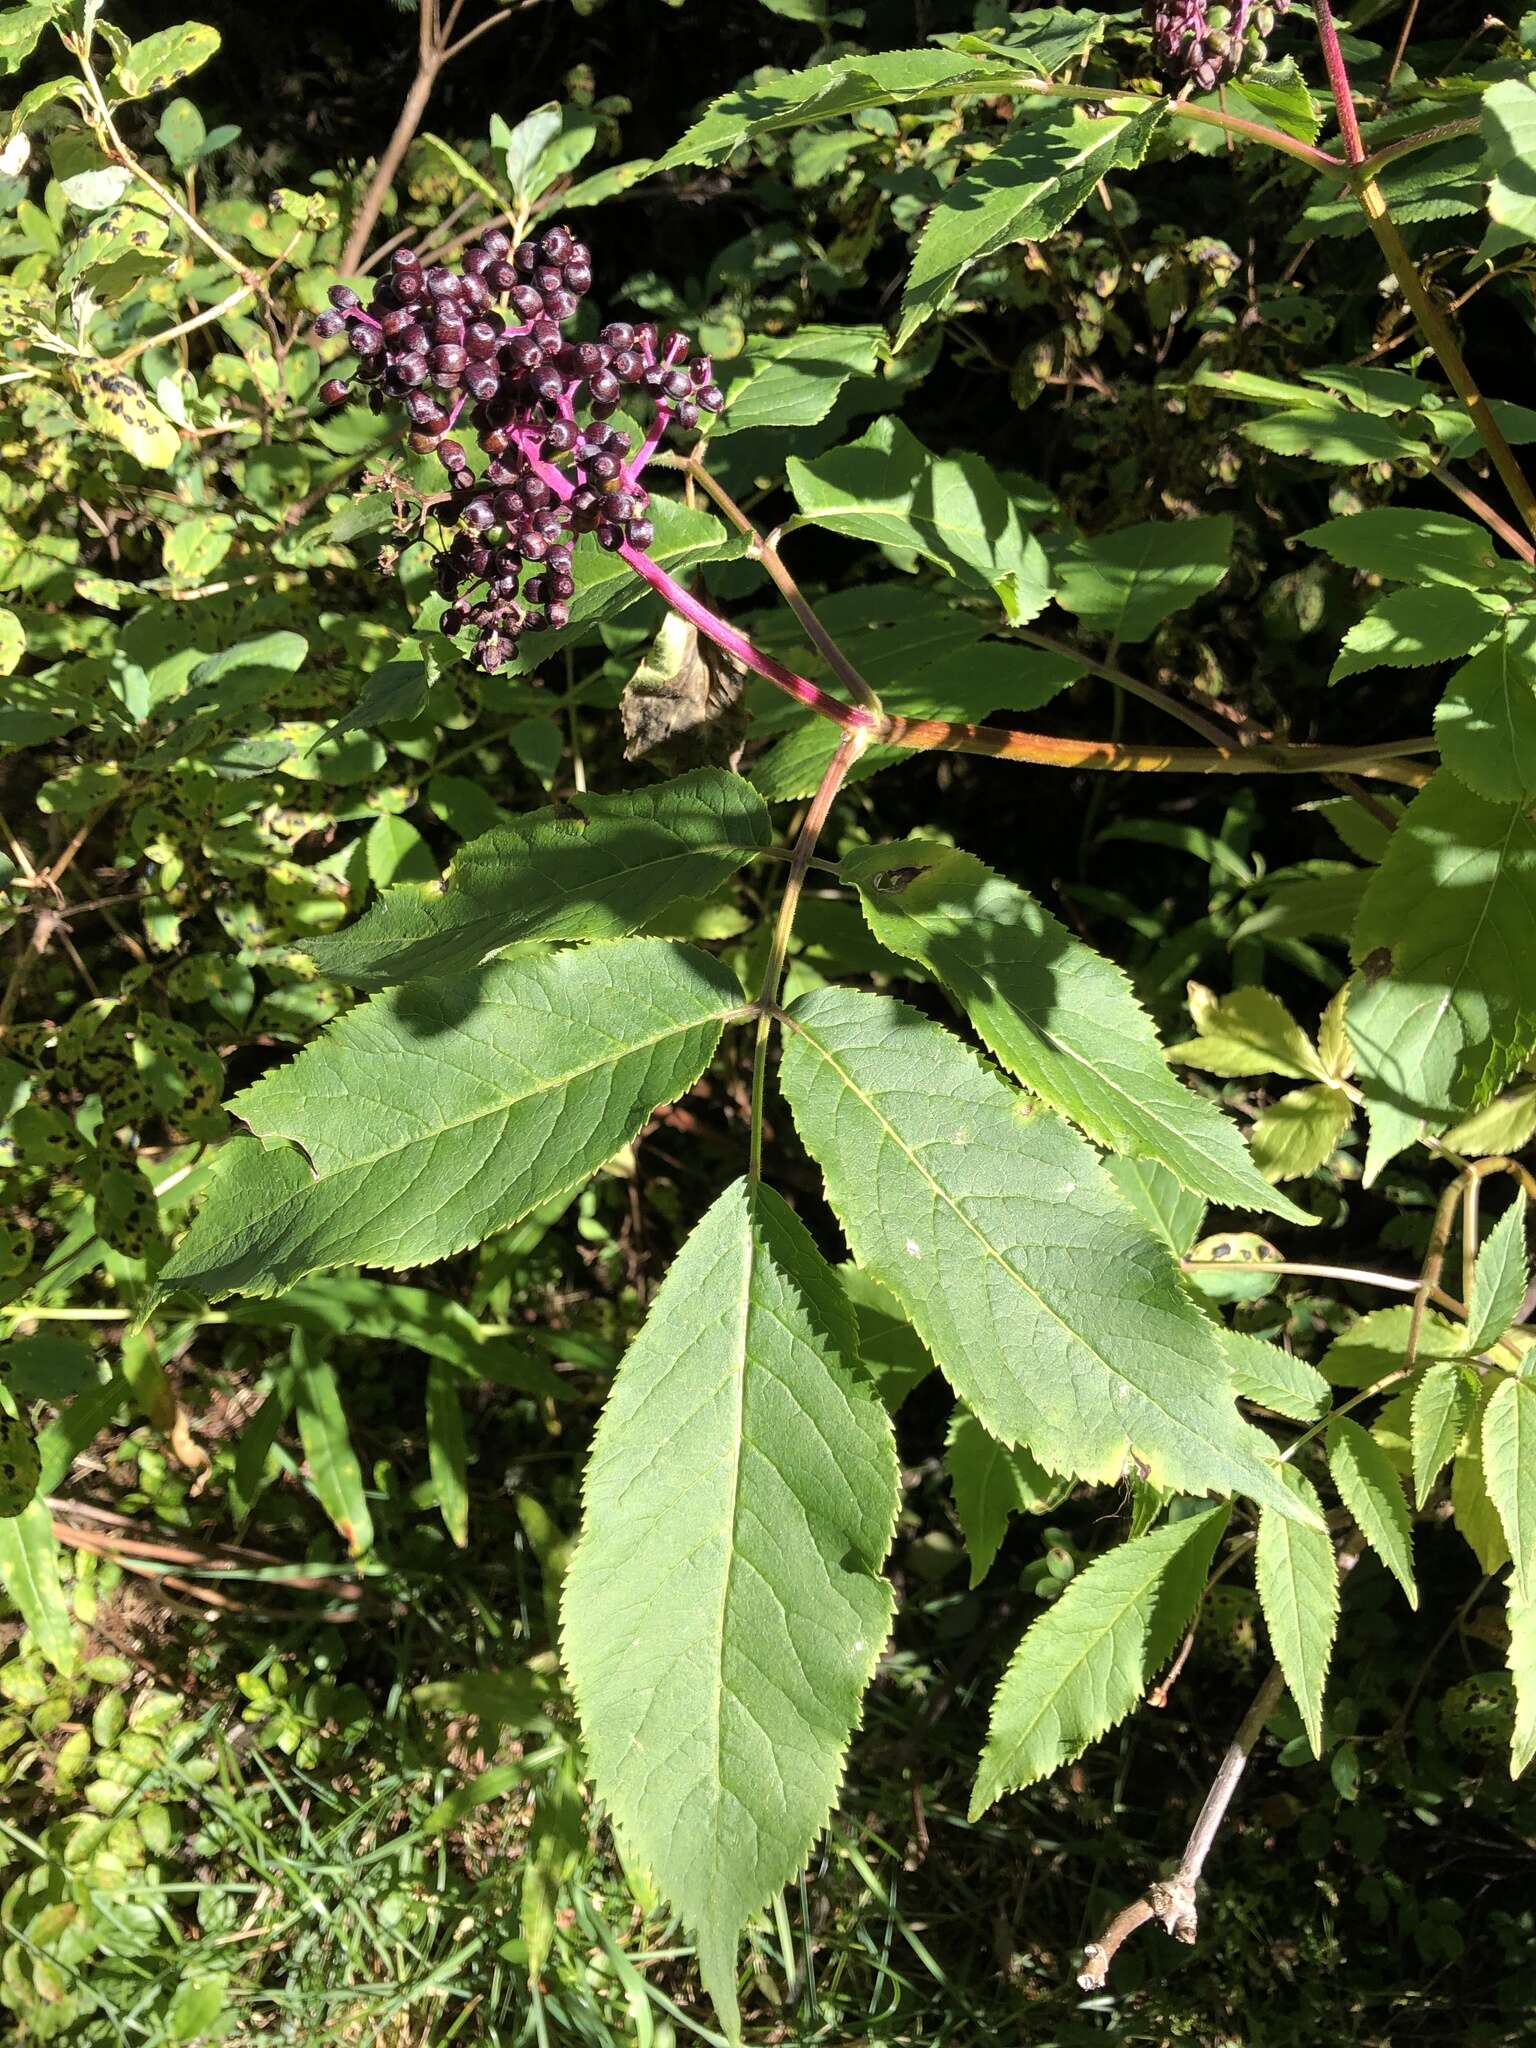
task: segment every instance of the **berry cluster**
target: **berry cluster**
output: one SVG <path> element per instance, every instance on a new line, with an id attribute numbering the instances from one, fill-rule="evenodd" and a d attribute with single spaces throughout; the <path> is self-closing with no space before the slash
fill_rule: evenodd
<path id="1" fill-rule="evenodd" d="M 689 361 L 689 342 L 680 332 L 661 338 L 653 324 L 608 323 L 589 341 L 567 336 L 592 282 L 590 251 L 564 226 L 516 244 L 494 227 L 467 249 L 458 272 L 401 248 L 366 308 L 352 289 L 336 285 L 313 331 L 321 340 L 345 334 L 373 408 L 404 404 L 413 451 L 436 451 L 447 470 L 449 490 L 435 511 L 443 526 L 459 529 L 437 558 L 437 586 L 449 605 L 441 629 L 450 635 L 474 626 L 478 664 L 492 672 L 516 654 L 521 633 L 562 627 L 570 618 L 573 537 L 590 531 L 607 550 L 650 547 L 649 495 L 638 479 L 657 441 L 673 420 L 687 429 L 724 404 L 707 355 Z M 609 423 L 628 391 L 651 401 L 651 434 L 637 453 L 631 435 Z M 452 429 L 465 412 L 487 464 L 479 475 Z M 336 406 L 350 395 L 348 380 L 334 376 L 321 385 L 322 401 Z"/>
<path id="2" fill-rule="evenodd" d="M 1287 11 L 1291 0 L 1230 0 L 1230 4 L 1208 4 L 1208 0 L 1154 0 L 1147 9 L 1153 33 L 1154 48 L 1165 72 L 1192 79 L 1199 90 L 1209 91 L 1234 76 L 1245 63 L 1262 64 L 1267 56 L 1267 42 L 1277 19 Z"/>

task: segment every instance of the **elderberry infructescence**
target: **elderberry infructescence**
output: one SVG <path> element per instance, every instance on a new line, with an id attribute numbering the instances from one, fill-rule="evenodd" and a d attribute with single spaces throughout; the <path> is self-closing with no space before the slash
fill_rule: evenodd
<path id="1" fill-rule="evenodd" d="M 563 225 L 516 244 L 494 227 L 466 250 L 459 271 L 400 248 L 365 309 L 357 293 L 338 284 L 313 331 L 322 340 L 344 333 L 374 410 L 401 404 L 410 422 L 412 450 L 437 452 L 447 471 L 450 496 L 434 510 L 442 526 L 459 529 L 437 556 L 437 587 L 448 604 L 441 630 L 451 635 L 473 626 L 475 660 L 492 672 L 516 655 L 522 633 L 565 626 L 573 593 L 572 537 L 591 531 L 604 549 L 648 549 L 654 536 L 632 437 L 609 423 L 625 391 L 643 393 L 656 409 L 653 439 L 673 420 L 687 429 L 724 404 L 707 356 L 692 358 L 685 335 L 659 336 L 654 324 L 609 323 L 595 340 L 573 341 L 565 334 L 592 282 L 590 250 Z M 463 414 L 489 461 L 481 477 L 473 475 L 462 443 L 448 435 Z M 351 384 L 337 375 L 320 386 L 325 405 L 344 402 Z"/>
<path id="2" fill-rule="evenodd" d="M 1267 55 L 1267 42 L 1277 19 L 1287 11 L 1291 0 L 1226 0 L 1226 4 L 1213 4 L 1213 0 L 1152 0 L 1146 9 L 1152 30 L 1154 48 L 1166 75 L 1191 78 L 1200 91 L 1209 91 L 1235 76 L 1244 63 L 1263 64 Z"/>

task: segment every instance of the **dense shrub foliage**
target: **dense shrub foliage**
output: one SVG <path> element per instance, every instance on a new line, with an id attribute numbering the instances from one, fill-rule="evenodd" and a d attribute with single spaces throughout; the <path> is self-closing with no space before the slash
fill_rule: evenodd
<path id="1" fill-rule="evenodd" d="M 1536 1114 L 1536 499 L 1524 465 L 1536 234 L 1536 16 L 1503 24 L 1418 5 L 1045 8 L 832 9 L 804 0 L 615 11 L 423 1 L 385 80 L 333 29 L 330 57 L 367 105 L 334 144 L 243 86 L 218 27 L 37 0 L 0 14 L 11 105 L 0 162 L 0 669 L 6 954 L 0 988 L 0 1575 L 7 1602 L 0 1992 L 22 2040 L 656 2039 L 964 2040 L 1020 2028 L 1027 1999 L 1052 2039 L 1370 2040 L 1517 2038 L 1536 1929 L 1514 1886 L 1536 1819 L 1536 1398 L 1527 1215 Z"/>

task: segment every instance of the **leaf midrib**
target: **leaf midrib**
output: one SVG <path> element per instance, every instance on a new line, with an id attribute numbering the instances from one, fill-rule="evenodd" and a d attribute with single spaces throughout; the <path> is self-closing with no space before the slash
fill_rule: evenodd
<path id="1" fill-rule="evenodd" d="M 786 1014 L 783 1021 L 814 1047 L 847 1088 L 865 1107 L 913 1168 L 988 1254 L 1070 1338 L 1080 1345 L 1100 1365 L 1108 1376 L 1158 1412 L 1182 1437 L 1197 1434 L 1152 1394 L 1144 1390 L 1119 1370 L 1041 1294 L 971 1219 L 960 1209 L 954 1199 L 904 1141 L 889 1120 L 828 1049 L 800 1020 Z M 1126 1430 L 1127 1442 L 1135 1441 Z"/>
<path id="2" fill-rule="evenodd" d="M 519 1094 L 510 1095 L 467 1116 L 445 1121 L 422 1135 L 320 1171 L 304 1139 L 281 1131 L 262 1131 L 247 1118 L 242 1118 L 259 1139 L 280 1138 L 297 1146 L 309 1160 L 315 1184 L 376 1165 L 492 1117 L 499 1117 L 545 1094 L 566 1088 L 607 1066 L 616 1067 L 624 1060 L 713 1023 L 723 1029 L 727 1022 L 740 1020 L 751 1013 L 751 1005 L 740 1004 L 705 1013 L 647 1038 L 624 1044 L 618 1052 L 596 1059 L 560 1075 L 548 1077 Z"/>

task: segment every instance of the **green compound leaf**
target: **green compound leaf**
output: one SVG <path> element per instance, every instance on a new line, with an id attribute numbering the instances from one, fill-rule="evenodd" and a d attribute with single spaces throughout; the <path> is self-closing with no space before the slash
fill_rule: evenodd
<path id="1" fill-rule="evenodd" d="M 1058 561 L 1059 603 L 1094 630 L 1130 644 L 1146 640 L 1161 622 L 1219 585 L 1228 574 L 1233 534 L 1232 518 L 1224 514 L 1139 524 L 1074 542 Z"/>
<path id="2" fill-rule="evenodd" d="M 915 49 L 851 58 L 752 83 L 715 100 L 702 118 L 652 167 L 657 172 L 695 164 L 716 165 L 755 136 L 791 129 L 813 121 L 835 120 L 866 108 L 948 97 L 989 86 L 998 91 L 1019 67 L 984 57 Z"/>
<path id="3" fill-rule="evenodd" d="M 683 1246 L 615 1380 L 586 1470 L 584 1527 L 562 1594 L 564 1650 L 597 1788 L 609 1810 L 625 1856 L 653 1874 L 696 1939 L 704 1985 L 735 2036 L 735 1947 L 742 1927 L 802 1865 L 832 1808 L 850 1735 L 889 1626 L 891 1593 L 879 1574 L 894 1528 L 900 1485 L 888 1418 L 857 1362 L 857 1330 L 836 1278 L 780 1198 L 738 1181 L 718 1199 Z"/>
<path id="4" fill-rule="evenodd" d="M 1475 1354 L 1497 1341 L 1516 1317 L 1529 1284 L 1529 1260 L 1526 1237 L 1527 1200 L 1523 1187 L 1480 1247 L 1474 1271 L 1469 1308 L 1467 1350 Z"/>
<path id="5" fill-rule="evenodd" d="M 979 1818 L 1003 1793 L 1033 1784 L 1082 1754 L 1090 1744 L 1133 1710 L 1155 1673 L 1172 1654 L 1199 1598 L 1229 1511 L 1219 1506 L 1123 1543 L 1081 1572 L 1023 1638 L 998 1688 L 970 1809 L 971 1820 Z"/>
<path id="6" fill-rule="evenodd" d="M 0 1519 L 0 1583 L 42 1654 L 55 1669 L 67 1674 L 75 1668 L 76 1653 L 69 1611 L 59 1577 L 57 1547 L 50 1511 L 42 1497 L 34 1497 L 17 1516 Z"/>
<path id="7" fill-rule="evenodd" d="M 1528 1597 L 1536 1588 L 1536 1384 L 1523 1379 L 1505 1378 L 1496 1388 L 1485 1410 L 1482 1427 L 1482 1466 L 1486 1489 L 1499 1515 L 1512 1560 L 1515 1580 Z"/>
<path id="8" fill-rule="evenodd" d="M 296 1417 L 309 1476 L 319 1502 L 347 1545 L 350 1555 L 358 1558 L 372 1548 L 374 1534 L 361 1468 L 351 1437 L 334 1368 L 316 1340 L 305 1331 L 294 1331 L 290 1348 L 290 1372 Z"/>
<path id="9" fill-rule="evenodd" d="M 1319 1518 L 1314 1526 L 1265 1506 L 1260 1511 L 1256 1559 L 1256 1584 L 1272 1647 L 1302 1718 L 1315 1756 L 1322 1755 L 1322 1704 L 1339 1614 L 1338 1577 L 1332 1542 Z M 1286 1466 L 1283 1475 L 1296 1500 L 1317 1511 L 1317 1495 L 1306 1480 Z"/>
<path id="10" fill-rule="evenodd" d="M 998 595 L 1011 624 L 1025 624 L 1045 607 L 1052 590 L 1045 553 L 1024 522 L 1024 512 L 982 457 L 967 453 L 936 458 L 892 415 L 877 420 L 861 438 L 809 461 L 791 457 L 787 466 L 789 484 L 800 512 L 792 525 L 816 525 L 905 554 L 926 557 L 963 581 L 980 582 Z"/>
<path id="11" fill-rule="evenodd" d="M 951 1035 L 904 1005 L 863 993 L 829 988 L 800 999 L 790 1011 L 780 1080 L 803 1140 L 825 1173 L 828 1195 L 859 1262 L 896 1295 L 956 1392 L 1000 1442 L 1025 1445 L 1049 1470 L 1104 1482 L 1118 1477 L 1133 1454 L 1158 1485 L 1192 1491 L 1241 1491 L 1301 1514 L 1269 1461 L 1269 1440 L 1238 1417 L 1217 1330 L 1186 1293 L 1169 1250 L 1126 1207 L 1089 1146 L 1059 1119 L 1038 1113 Z"/>
<path id="12" fill-rule="evenodd" d="M 1348 1002 L 1347 1026 L 1372 1127 L 1365 1181 L 1415 1138 L 1426 1119 L 1437 1129 L 1486 1100 L 1536 1050 L 1536 997 L 1528 964 L 1536 947 L 1536 825 L 1521 807 L 1497 805 L 1469 793 L 1451 772 L 1441 770 L 1409 805 L 1367 890 L 1351 941 L 1354 958 L 1370 967 Z M 1390 968 L 1378 973 L 1377 949 L 1391 953 Z"/>
<path id="13" fill-rule="evenodd" d="M 1413 1572 L 1411 1521 L 1400 1477 L 1384 1451 L 1365 1429 L 1346 1416 L 1331 1421 L 1326 1434 L 1330 1473 L 1343 1504 L 1353 1516 L 1368 1544 L 1398 1579 L 1412 1608 L 1418 1608 L 1418 1595 Z"/>
<path id="14" fill-rule="evenodd" d="M 743 1008 L 739 985 L 716 961 L 686 946 L 637 939 L 535 959 L 498 963 L 481 972 L 388 992 L 353 1010 L 289 1064 L 258 1082 L 230 1105 L 256 1135 L 223 1148 L 204 1208 L 159 1278 L 158 1297 L 182 1288 L 204 1295 L 275 1293 L 307 1274 L 350 1263 L 400 1268 L 448 1256 L 514 1224 L 539 1205 L 575 1188 L 635 1135 L 655 1108 L 691 1087 L 712 1054 L 724 1023 Z"/>
<path id="15" fill-rule="evenodd" d="M 858 887 L 869 928 L 884 945 L 928 968 L 964 1010 L 988 1046 L 1023 1084 L 1073 1120 L 1096 1142 L 1131 1156 L 1159 1160 L 1190 1190 L 1229 1206 L 1301 1214 L 1273 1193 L 1249 1160 L 1237 1127 L 1170 1073 L 1151 1023 L 1121 969 L 1073 936 L 1028 894 L 969 855 L 924 841 L 861 850 L 843 861 L 843 872 Z"/>
<path id="16" fill-rule="evenodd" d="M 1403 667 L 1427 666 L 1471 653 L 1498 628 L 1501 617 L 1490 601 L 1471 591 L 1443 583 L 1395 590 L 1380 598 L 1347 633 L 1328 680 L 1335 683 L 1351 675 L 1384 666 Z"/>
<path id="17" fill-rule="evenodd" d="M 1314 1367 L 1275 1344 L 1245 1332 L 1229 1330 L 1224 1333 L 1224 1345 L 1235 1391 L 1239 1397 L 1300 1422 L 1313 1422 L 1326 1414 L 1333 1396 L 1328 1381 Z"/>
<path id="18" fill-rule="evenodd" d="M 1435 714 L 1435 727 L 1445 765 L 1475 793 L 1497 802 L 1528 803 L 1536 794 L 1536 614 L 1527 609 L 1510 615 L 1500 636 L 1453 675 Z"/>
<path id="19" fill-rule="evenodd" d="M 1444 1360 L 1428 1367 L 1413 1394 L 1410 1427 L 1416 1505 L 1422 1507 L 1461 1439 L 1472 1410 L 1474 1395 L 1461 1366 Z"/>
<path id="20" fill-rule="evenodd" d="M 963 1533 L 970 1565 L 970 1584 L 973 1589 L 987 1576 L 1014 1513 L 1041 1512 L 1057 1488 L 1054 1480 L 1025 1449 L 999 1444 L 963 1406 L 957 1406 L 949 1428 L 944 1464 L 951 1481 L 955 1511 Z"/>
<path id="21" fill-rule="evenodd" d="M 710 438 L 754 429 L 814 425 L 825 419 L 849 378 L 872 376 L 885 341 L 883 330 L 875 327 L 841 327 L 810 324 L 783 338 L 753 337 L 745 362 L 726 387 L 726 405 Z"/>
<path id="22" fill-rule="evenodd" d="M 1502 568 L 1487 530 L 1453 514 L 1384 507 L 1337 517 L 1298 535 L 1299 541 L 1319 548 L 1341 565 L 1381 576 L 1392 583 L 1479 586 L 1499 579 Z"/>
<path id="23" fill-rule="evenodd" d="M 935 206 L 919 242 L 905 294 L 894 347 L 899 350 L 924 323 L 944 307 L 968 266 L 1013 243 L 1043 240 L 1063 227 L 1108 173 L 1140 162 L 1166 110 L 1159 105 L 1140 115 L 1099 118 L 1077 115 L 1065 126 L 1046 126 L 1034 120 L 1014 128 L 976 168 L 957 181 Z"/>
<path id="24" fill-rule="evenodd" d="M 371 990 L 472 968 L 498 948 L 528 940 L 611 939 L 629 935 L 678 900 L 705 897 L 771 842 L 772 831 L 766 804 L 749 783 L 723 770 L 703 769 L 648 788 L 612 796 L 576 795 L 567 803 L 535 811 L 462 845 L 441 883 L 390 888 L 354 927 L 301 946 L 329 978 Z"/>
<path id="25" fill-rule="evenodd" d="M 1421 437 L 1409 433 L 1388 419 L 1351 410 L 1337 401 L 1320 400 L 1312 405 L 1281 410 L 1239 428 L 1244 437 L 1275 453 L 1328 464 L 1350 467 L 1372 463 L 1430 459 L 1430 449 Z"/>

